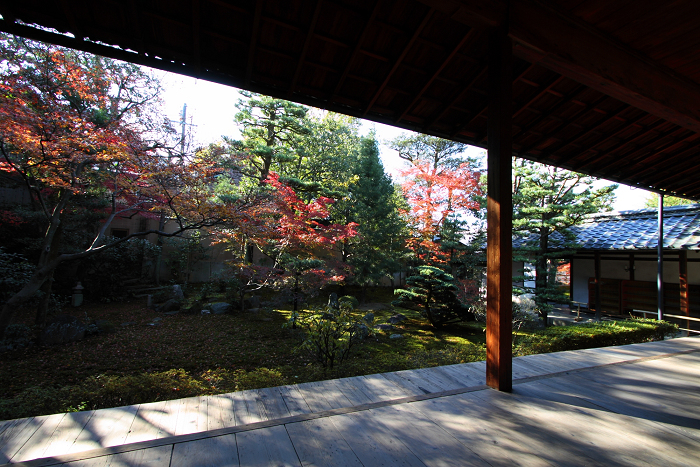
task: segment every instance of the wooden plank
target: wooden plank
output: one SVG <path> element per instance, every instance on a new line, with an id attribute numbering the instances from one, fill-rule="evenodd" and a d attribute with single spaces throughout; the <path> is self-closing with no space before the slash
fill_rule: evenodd
<path id="1" fill-rule="evenodd" d="M 258 422 L 265 420 L 264 412 L 264 408 L 258 403 L 256 391 L 247 390 L 231 393 L 231 398 L 233 401 L 236 421 L 237 425 L 241 425 Z"/>
<path id="2" fill-rule="evenodd" d="M 223 428 L 231 427 L 236 425 L 234 403 L 231 397 L 224 394 L 219 395 L 207 396 L 207 430 L 213 430 Z"/>
<path id="3" fill-rule="evenodd" d="M 373 374 L 360 377 L 362 379 L 361 383 L 365 384 L 368 389 L 372 394 L 372 397 L 378 401 L 381 400 L 390 400 L 402 398 L 411 395 L 411 392 L 387 379 L 383 374 Z"/>
<path id="4" fill-rule="evenodd" d="M 379 418 L 366 411 L 345 415 L 334 416 L 330 419 L 334 424 L 339 432 L 363 465 L 402 466 L 418 466 L 425 467 L 423 463 L 403 444 L 395 440 L 391 432 L 381 425 Z"/>
<path id="5" fill-rule="evenodd" d="M 170 465 L 180 467 L 238 467 L 239 463 L 238 454 L 235 435 L 231 435 L 221 436 L 183 443 L 175 444 L 173 450 L 172 457 Z"/>
<path id="6" fill-rule="evenodd" d="M 257 390 L 259 399 L 265 410 L 265 418 L 269 420 L 288 417 L 292 415 L 291 414 L 284 401 L 281 392 L 276 388 L 265 388 Z"/>
<path id="7" fill-rule="evenodd" d="M 425 368 L 416 370 L 417 374 L 424 379 L 431 382 L 445 390 L 451 390 L 466 387 L 460 381 L 447 373 L 439 370 L 436 366 L 431 368 Z"/>
<path id="8" fill-rule="evenodd" d="M 443 391 L 443 388 L 435 384 L 420 377 L 418 373 L 414 370 L 403 370 L 405 371 L 384 373 L 383 376 L 397 385 L 409 391 L 411 395 L 428 394 Z"/>
<path id="9" fill-rule="evenodd" d="M 479 386 L 485 384 L 485 371 L 478 375 L 471 372 L 467 372 L 465 368 L 458 365 L 449 365 L 440 367 L 439 370 L 448 374 L 462 383 L 464 387 Z"/>
<path id="10" fill-rule="evenodd" d="M 41 457 L 47 457 L 74 452 L 80 447 L 74 446 L 76 440 L 89 421 L 94 415 L 96 411 L 86 411 L 82 412 L 67 413 L 61 420 L 48 442 L 48 445 Z"/>
<path id="11" fill-rule="evenodd" d="M 511 179 L 513 149 L 512 144 L 512 45 L 506 24 L 489 30 L 488 47 L 488 85 L 487 152 L 488 187 L 487 206 L 487 310 L 486 337 L 487 357 L 486 382 L 490 387 L 509 392 L 512 387 L 512 247 L 512 204 Z"/>
<path id="12" fill-rule="evenodd" d="M 184 403 L 179 412 L 175 428 L 175 435 L 189 434 L 207 430 L 206 416 L 207 410 L 206 405 L 206 399 L 203 397 L 192 397 L 183 399 Z"/>
<path id="13" fill-rule="evenodd" d="M 318 383 L 313 382 L 309 383 L 303 383 L 298 385 L 297 388 L 299 392 L 312 412 L 318 412 L 328 410 L 330 410 L 332 407 L 326 398 L 321 394 L 322 388 Z"/>
<path id="14" fill-rule="evenodd" d="M 45 417 L 43 423 L 39 426 L 19 449 L 11 458 L 12 462 L 19 462 L 38 458 L 42 457 L 47 448 L 56 429 L 66 414 L 53 414 Z"/>
<path id="15" fill-rule="evenodd" d="M 311 410 L 296 386 L 294 384 L 289 386 L 283 386 L 279 387 L 281 395 L 291 415 L 297 415 L 311 413 Z"/>
<path id="16" fill-rule="evenodd" d="M 48 416 L 41 416 L 39 417 L 32 417 L 8 421 L 6 428 L 0 435 L 0 462 L 8 463 L 22 447 L 42 425 L 47 420 Z"/>
<path id="17" fill-rule="evenodd" d="M 558 391 L 564 391 L 568 394 L 583 398 L 609 411 L 626 416 L 654 421 L 673 431 L 700 441 L 700 429 L 683 426 L 688 423 L 698 423 L 687 419 L 687 417 L 664 413 L 664 406 L 659 404 L 654 407 L 645 406 L 641 397 L 637 396 L 631 396 L 628 392 L 607 388 L 603 385 L 592 383 L 583 378 L 572 375 L 565 378 L 556 378 L 541 380 L 542 384 L 549 386 Z M 654 401 L 662 402 L 655 397 Z"/>
<path id="18" fill-rule="evenodd" d="M 161 401 L 159 402 L 138 405 L 138 410 L 128 434 L 125 440 L 125 444 L 155 439 L 162 437 L 161 432 L 166 427 L 164 421 L 167 417 L 168 401 Z M 97 416 L 100 416 L 100 411 L 97 411 Z M 170 429 L 174 429 L 173 425 Z"/>
<path id="19" fill-rule="evenodd" d="M 522 437 L 519 433 L 514 433 L 508 429 L 512 424 L 508 419 L 498 416 L 492 417 L 489 411 L 482 407 L 481 401 L 467 396 L 455 396 L 453 397 L 432 399 L 411 404 L 411 408 L 419 411 L 427 418 L 454 437 L 481 458 L 492 465 L 545 466 L 550 467 L 551 464 L 543 460 L 526 444 L 519 441 Z M 521 427 L 524 431 L 527 427 Z"/>
<path id="20" fill-rule="evenodd" d="M 484 391 L 472 394 L 486 405 L 491 413 L 498 412 L 508 416 L 514 426 L 526 425 L 527 429 L 522 432 L 523 439 L 530 446 L 535 447 L 542 457 L 558 465 L 647 465 L 651 466 L 666 465 L 672 457 L 666 453 L 667 447 L 658 441 L 657 436 L 665 436 L 659 429 L 635 422 L 635 419 L 604 411 L 570 407 L 564 404 L 518 395 L 506 395 L 493 392 Z M 698 447 L 696 443 L 667 431 L 665 441 L 678 444 L 680 450 Z M 625 430 L 620 430 L 620 426 L 625 426 Z"/>
<path id="21" fill-rule="evenodd" d="M 320 390 L 320 394 L 326 399 L 330 407 L 334 409 L 338 408 L 351 407 L 354 405 L 343 393 L 338 386 L 331 381 L 318 381 L 316 387 Z"/>
<path id="22" fill-rule="evenodd" d="M 136 405 L 101 410 L 92 417 L 78 437 L 75 444 L 80 446 L 80 450 L 94 449 L 102 447 L 119 445 L 124 443 L 132 425 L 139 407 Z"/>
<path id="23" fill-rule="evenodd" d="M 300 460 L 303 465 L 319 465 L 343 467 L 361 466 L 362 464 L 333 423 L 328 417 L 319 419 L 296 423 L 286 424 L 287 431 Z"/>
<path id="24" fill-rule="evenodd" d="M 366 394 L 358 383 L 361 379 L 357 378 L 344 378 L 333 380 L 333 382 L 347 399 L 349 400 L 352 406 L 356 406 L 373 402 L 373 400 Z"/>
<path id="25" fill-rule="evenodd" d="M 169 467 L 173 448 L 171 444 L 152 448 L 121 453 L 109 456 L 66 463 L 61 465 L 68 467 Z"/>
<path id="26" fill-rule="evenodd" d="M 284 426 L 273 427 L 239 433 L 235 435 L 238 448 L 239 461 L 241 467 L 251 466 L 258 467 L 271 466 L 269 467 L 294 466 L 301 466 L 291 441 Z"/>
<path id="27" fill-rule="evenodd" d="M 426 465 L 455 466 L 486 466 L 490 465 L 440 426 L 436 424 L 410 404 L 386 407 L 372 410 L 375 419 L 410 450 Z"/>

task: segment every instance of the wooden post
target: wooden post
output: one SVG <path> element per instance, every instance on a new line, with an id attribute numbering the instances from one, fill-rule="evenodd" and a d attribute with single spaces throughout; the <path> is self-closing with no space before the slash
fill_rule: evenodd
<path id="1" fill-rule="evenodd" d="M 663 265 L 664 258 L 663 251 L 663 239 L 664 235 L 663 224 L 663 203 L 664 195 L 659 193 L 658 200 L 659 203 L 658 208 L 658 231 L 657 254 L 658 267 L 657 274 L 657 304 L 658 320 L 663 320 L 664 308 L 664 302 Z"/>
<path id="2" fill-rule="evenodd" d="M 488 70 L 489 86 L 488 125 L 487 133 L 488 143 L 488 189 L 487 212 L 487 311 L 486 344 L 487 348 L 486 381 L 489 386 L 502 391 L 512 391 L 512 186 L 512 108 L 512 43 L 507 34 L 507 27 L 492 32 L 490 37 Z"/>
<path id="3" fill-rule="evenodd" d="M 600 322 L 601 318 L 601 309 L 602 305 L 601 292 L 601 254 L 598 250 L 595 253 L 595 313 L 595 320 Z"/>
<path id="4" fill-rule="evenodd" d="M 629 256 L 629 280 L 634 282 L 635 278 L 635 257 L 634 253 L 630 253 Z"/>
<path id="5" fill-rule="evenodd" d="M 679 253 L 679 274 L 680 296 L 680 314 L 683 315 L 690 316 L 689 295 L 688 281 L 687 264 L 687 250 L 681 250 Z M 686 329 L 691 329 L 689 320 L 686 320 Z"/>

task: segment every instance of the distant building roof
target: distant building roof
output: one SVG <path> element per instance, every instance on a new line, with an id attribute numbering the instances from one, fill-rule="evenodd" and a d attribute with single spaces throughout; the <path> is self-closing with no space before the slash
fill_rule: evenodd
<path id="1" fill-rule="evenodd" d="M 575 226 L 570 229 L 575 236 L 576 249 L 583 250 L 642 250 L 655 249 L 657 245 L 657 209 L 644 209 L 605 213 L 589 216 L 582 224 Z M 664 207 L 664 249 L 677 249 L 700 250 L 700 204 Z M 551 246 L 556 249 L 561 243 L 561 235 L 551 236 Z M 514 248 L 522 247 L 527 243 L 525 238 L 514 238 Z"/>

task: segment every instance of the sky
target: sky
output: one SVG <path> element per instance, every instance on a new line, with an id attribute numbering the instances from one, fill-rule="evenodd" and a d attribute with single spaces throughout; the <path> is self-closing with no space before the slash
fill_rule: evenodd
<path id="1" fill-rule="evenodd" d="M 191 122 L 195 146 L 203 145 L 220 140 L 222 135 L 236 138 L 240 135 L 233 118 L 237 111 L 236 104 L 241 97 L 235 88 L 170 73 L 159 72 L 165 90 L 163 97 L 166 113 L 171 120 L 179 123 L 184 103 L 187 105 L 187 123 Z M 397 128 L 365 120 L 360 130 L 364 135 L 375 129 L 380 145 L 381 156 L 386 171 L 396 181 L 399 177 L 398 172 L 403 164 L 397 153 L 389 148 L 385 143 L 408 131 Z M 613 208 L 619 210 L 641 209 L 651 193 L 640 189 L 621 185 L 616 192 L 616 201 Z M 486 154 L 482 148 L 471 147 L 465 155 L 473 157 Z M 596 186 L 608 185 L 612 182 L 600 180 Z"/>

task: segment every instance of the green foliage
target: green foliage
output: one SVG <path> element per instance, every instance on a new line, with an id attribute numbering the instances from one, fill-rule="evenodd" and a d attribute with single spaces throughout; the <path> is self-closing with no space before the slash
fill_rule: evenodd
<path id="1" fill-rule="evenodd" d="M 352 183 L 348 186 L 349 193 L 347 198 L 338 202 L 333 211 L 335 215 L 341 217 L 344 222 L 357 222 L 358 236 L 349 239 L 340 245 L 342 257 L 353 266 L 353 283 L 360 285 L 368 285 L 373 284 L 399 269 L 402 257 L 405 253 L 405 240 L 408 236 L 408 226 L 400 211 L 407 209 L 405 202 L 394 186 L 390 178 L 385 172 L 379 156 L 379 149 L 374 136 L 362 139 L 359 156 L 352 171 Z"/>
<path id="2" fill-rule="evenodd" d="M 359 303 L 358 299 L 353 296 L 345 295 L 347 296 L 343 296 L 338 299 L 339 304 L 342 306 L 346 304 L 345 306 L 349 306 L 351 311 L 356 309 L 359 307 Z"/>
<path id="3" fill-rule="evenodd" d="M 33 265 L 27 261 L 23 255 L 5 252 L 2 246 L 0 246 L 0 305 L 18 290 L 22 288 L 29 280 L 34 269 Z"/>
<path id="4" fill-rule="evenodd" d="M 70 283 L 65 283 L 63 288 L 70 288 L 75 285 L 74 281 L 82 281 L 85 297 L 103 301 L 125 298 L 125 291 L 122 284 L 125 279 L 132 278 L 139 278 L 149 275 L 150 271 L 144 268 L 145 264 L 154 264 L 161 248 L 145 239 L 133 238 L 105 250 L 98 255 L 88 257 L 66 265 L 64 270 L 59 268 L 59 272 L 70 278 Z M 110 242 L 111 238 L 107 238 L 104 242 Z"/>
<path id="5" fill-rule="evenodd" d="M 165 263 L 168 267 L 174 280 L 180 283 L 189 283 L 191 274 L 196 264 L 201 261 L 209 258 L 208 248 L 202 242 L 202 230 L 188 232 L 181 237 L 173 237 L 164 239 L 164 245 L 166 249 L 166 255 Z"/>
<path id="6" fill-rule="evenodd" d="M 32 345 L 33 341 L 33 332 L 30 327 L 22 324 L 11 324 L 6 329 L 2 340 L 0 340 L 0 352 L 8 350 L 20 349 Z"/>
<path id="7" fill-rule="evenodd" d="M 666 322 L 649 319 L 635 319 L 631 320 L 602 322 L 570 326 L 554 326 L 546 329 L 521 336 L 518 344 L 514 350 L 514 355 L 521 355 L 610 346 L 661 340 L 666 336 L 675 334 L 678 330 L 677 325 Z"/>
<path id="8" fill-rule="evenodd" d="M 555 259 L 576 246 L 572 244 L 573 236 L 568 229 L 582 222 L 587 215 L 611 210 L 617 184 L 596 189 L 592 188 L 595 178 L 522 159 L 515 159 L 513 166 L 513 231 L 524 237 L 524 243 L 515 259 L 527 262 L 534 262 L 536 267 L 535 288 L 535 300 L 545 322 L 547 313 L 551 306 L 549 302 L 567 302 L 555 282 L 556 268 L 559 262 Z M 553 245 L 552 236 L 555 232 L 559 235 L 558 242 Z"/>
<path id="9" fill-rule="evenodd" d="M 688 199 L 671 196 L 664 196 L 663 201 L 663 205 L 666 207 L 695 204 L 696 201 Z M 647 208 L 658 208 L 659 201 L 659 196 L 656 194 L 650 194 L 645 200 L 644 206 Z"/>
<path id="10" fill-rule="evenodd" d="M 305 335 L 303 342 L 300 346 L 300 350 L 309 354 L 325 369 L 333 370 L 335 366 L 340 366 L 349 356 L 352 348 L 364 339 L 372 334 L 374 322 L 374 314 L 368 313 L 360 321 L 351 314 L 352 302 L 347 300 L 342 302 L 338 310 L 329 307 L 304 314 L 293 313 L 286 327 L 299 327 L 304 331 Z"/>
<path id="11" fill-rule="evenodd" d="M 392 302 L 392 306 L 418 310 L 433 326 L 438 327 L 448 322 L 458 320 L 465 320 L 474 316 L 459 301 L 456 295 L 457 289 L 454 283 L 454 277 L 440 269 L 432 266 L 418 266 L 416 275 L 411 276 L 406 279 L 408 289 L 396 289 L 395 293 L 399 298 Z"/>

